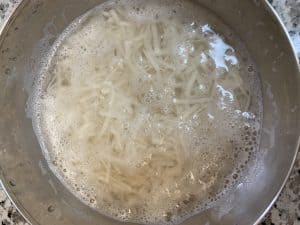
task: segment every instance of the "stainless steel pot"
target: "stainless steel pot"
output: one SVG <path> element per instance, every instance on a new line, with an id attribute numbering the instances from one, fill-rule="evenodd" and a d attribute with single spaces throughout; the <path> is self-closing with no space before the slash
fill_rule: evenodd
<path id="1" fill-rule="evenodd" d="M 38 69 L 39 61 L 60 32 L 75 18 L 103 1 L 99 0 L 23 0 L 10 18 L 0 36 L 0 160 L 0 177 L 6 191 L 23 215 L 34 225 L 116 225 L 121 223 L 101 215 L 83 204 L 65 189 L 48 168 L 39 146 L 30 121 L 26 116 L 25 110 L 27 97 L 34 79 L 32 75 Z M 263 164 L 257 175 L 252 178 L 247 184 L 241 185 L 237 188 L 232 198 L 224 200 L 218 204 L 228 205 L 229 210 L 220 214 L 219 206 L 212 208 L 184 222 L 184 225 L 202 224 L 243 225 L 257 224 L 274 202 L 279 194 L 292 168 L 299 145 L 300 123 L 300 79 L 298 63 L 287 34 L 276 15 L 266 0 L 199 0 L 197 1 L 214 12 L 237 33 L 246 45 L 257 65 L 263 85 L 264 114 L 261 147 L 263 154 Z M 46 33 L 49 39 L 43 41 Z"/>

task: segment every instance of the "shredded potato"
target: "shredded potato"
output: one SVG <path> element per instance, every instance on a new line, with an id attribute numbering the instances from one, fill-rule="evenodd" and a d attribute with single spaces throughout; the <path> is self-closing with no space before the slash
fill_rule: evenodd
<path id="1" fill-rule="evenodd" d="M 67 167 L 77 167 L 70 176 L 77 177 L 83 174 L 85 182 L 99 188 L 95 193 L 95 200 L 110 203 L 117 202 L 118 207 L 129 209 L 132 214 L 142 205 L 147 205 L 147 199 L 151 199 L 151 208 L 160 205 L 162 201 L 175 202 L 183 200 L 192 196 L 200 199 L 213 186 L 220 175 L 220 171 L 226 171 L 225 156 L 217 152 L 215 141 L 225 148 L 232 148 L 227 140 L 232 136 L 239 133 L 238 129 L 231 131 L 223 124 L 224 129 L 219 128 L 217 123 L 222 123 L 222 119 L 233 123 L 240 119 L 239 117 L 229 117 L 237 110 L 247 111 L 250 104 L 250 94 L 239 74 L 239 65 L 226 62 L 228 69 L 218 67 L 210 52 L 212 48 L 209 43 L 222 38 L 213 32 L 206 33 L 200 30 L 191 32 L 174 20 L 154 20 L 137 23 L 123 10 L 119 8 L 101 12 L 101 34 L 98 38 L 104 40 L 103 54 L 86 63 L 87 70 L 84 74 L 75 69 L 71 69 L 66 66 L 73 60 L 72 56 L 66 57 L 57 56 L 52 63 L 54 68 L 47 86 L 44 104 L 50 116 L 45 123 L 49 130 L 55 126 L 60 127 L 51 131 L 56 138 L 51 142 L 53 146 L 64 144 L 71 150 L 61 150 L 59 154 L 65 155 L 62 163 Z M 209 142 L 202 141 L 205 145 L 191 143 L 196 137 L 203 134 L 212 138 Z M 72 34 L 63 44 L 74 48 Z M 162 212 L 172 211 L 174 204 L 163 207 Z M 217 122 L 210 122 L 208 116 L 212 111 Z M 94 175 L 90 177 L 91 170 Z"/>

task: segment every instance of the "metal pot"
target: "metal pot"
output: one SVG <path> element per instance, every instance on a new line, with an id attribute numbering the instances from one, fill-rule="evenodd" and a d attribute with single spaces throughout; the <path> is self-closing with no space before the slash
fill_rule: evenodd
<path id="1" fill-rule="evenodd" d="M 72 20 L 103 1 L 99 0 L 38 0 L 34 1 L 23 0 L 9 19 L 0 36 L 0 159 L 0 177 L 2 183 L 12 200 L 25 218 L 33 225 L 101 225 L 111 225 L 124 224 L 102 215 L 83 204 L 68 191 L 49 170 L 32 127 L 31 120 L 27 118 L 25 113 L 26 103 L 34 79 L 33 72 L 38 70 L 39 61 L 55 39 Z M 299 145 L 300 123 L 300 79 L 298 63 L 286 31 L 276 15 L 266 0 L 197 0 L 204 6 L 211 10 L 236 32 L 249 50 L 257 65 L 263 86 L 263 96 L 264 116 L 260 149 L 263 153 L 263 164 L 257 175 L 252 178 L 247 184 L 241 185 L 235 190 L 234 198 L 221 201 L 219 206 L 226 204 L 230 210 L 220 213 L 217 206 L 203 212 L 185 221 L 184 225 L 203 224 L 244 225 L 257 224 L 276 200 L 292 168 Z M 50 38 L 45 42 L 40 42 L 46 31 Z"/>

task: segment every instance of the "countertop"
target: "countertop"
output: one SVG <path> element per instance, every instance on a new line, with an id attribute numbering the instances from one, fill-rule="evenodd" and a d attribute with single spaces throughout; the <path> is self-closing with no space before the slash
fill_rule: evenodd
<path id="1" fill-rule="evenodd" d="M 295 167 L 286 185 L 279 198 L 271 210 L 267 215 L 264 221 L 259 225 L 300 225 L 300 153 L 298 156 Z M 276 10 L 285 24 L 293 42 L 299 58 L 300 58 L 300 0 L 269 0 Z M 29 225 L 17 211 L 1 188 L 0 185 L 0 219 L 1 225 Z M 0 0 L 0 28 L 15 6 L 20 0 Z"/>

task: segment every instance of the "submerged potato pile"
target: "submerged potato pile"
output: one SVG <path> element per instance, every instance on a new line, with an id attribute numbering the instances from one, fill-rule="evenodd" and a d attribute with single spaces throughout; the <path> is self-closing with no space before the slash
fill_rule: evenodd
<path id="1" fill-rule="evenodd" d="M 148 17 L 136 9 L 121 7 L 116 4 L 113 8 L 97 7 L 73 23 L 56 43 L 47 72 L 42 75 L 39 85 L 46 86 L 37 96 L 37 128 L 43 137 L 39 140 L 46 146 L 45 153 L 52 168 L 58 176 L 80 199 L 101 212 L 120 220 L 147 223 L 175 222 L 199 210 L 226 187 L 230 187 L 232 182 L 228 180 L 232 175 L 239 159 L 239 147 L 245 146 L 246 140 L 242 137 L 246 131 L 256 132 L 255 117 L 252 113 L 247 113 L 251 102 L 250 90 L 241 77 L 241 66 L 233 48 L 229 45 L 207 25 L 202 25 L 194 18 L 190 23 L 183 23 L 178 17 Z M 257 143 L 256 139 L 251 143 L 252 149 Z M 171 10 L 164 7 L 159 10 Z"/>

